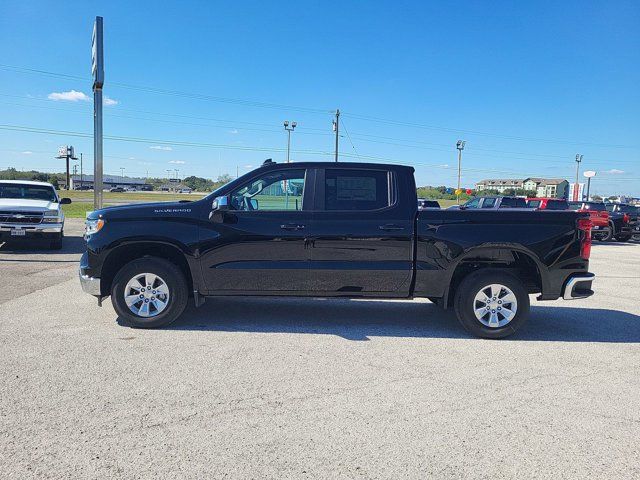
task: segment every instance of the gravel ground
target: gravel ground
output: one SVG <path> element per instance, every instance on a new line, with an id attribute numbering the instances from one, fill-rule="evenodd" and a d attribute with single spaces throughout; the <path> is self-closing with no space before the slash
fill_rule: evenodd
<path id="1" fill-rule="evenodd" d="M 242 298 L 210 299 L 200 310 L 190 306 L 183 318 L 166 330 L 135 330 L 118 323 L 109 301 L 101 308 L 80 290 L 76 270 L 81 248 L 81 221 L 69 221 L 66 248 L 61 252 L 0 248 L 0 473 L 3 478 L 426 478 L 640 478 L 640 244 L 594 244 L 592 256 L 596 295 L 584 301 L 534 303 L 529 324 L 510 340 L 492 341 L 470 338 L 451 316 L 427 301 L 370 301 Z"/>

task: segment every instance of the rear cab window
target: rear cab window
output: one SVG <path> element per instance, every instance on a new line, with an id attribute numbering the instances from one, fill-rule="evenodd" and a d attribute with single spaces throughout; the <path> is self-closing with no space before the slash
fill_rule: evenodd
<path id="1" fill-rule="evenodd" d="M 567 202 L 563 200 L 548 200 L 547 203 L 546 209 L 551 210 L 567 210 L 569 207 Z"/>
<path id="2" fill-rule="evenodd" d="M 324 186 L 324 210 L 333 211 L 370 211 L 383 209 L 394 204 L 393 173 L 387 170 L 333 169 L 325 169 Z"/>
<path id="3" fill-rule="evenodd" d="M 525 199 L 523 198 L 514 198 L 507 197 L 503 198 L 499 208 L 527 208 L 527 204 Z"/>

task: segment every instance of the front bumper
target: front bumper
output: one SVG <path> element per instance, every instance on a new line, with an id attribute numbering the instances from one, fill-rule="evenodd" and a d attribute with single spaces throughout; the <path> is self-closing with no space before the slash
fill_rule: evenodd
<path id="1" fill-rule="evenodd" d="M 91 295 L 101 297 L 101 287 L 100 278 L 96 278 L 83 274 L 80 268 L 79 274 L 79 278 L 81 286 L 83 291 Z"/>
<path id="2" fill-rule="evenodd" d="M 580 274 L 575 274 L 569 277 L 565 284 L 562 295 L 564 300 L 568 300 L 586 298 L 594 294 L 593 290 L 591 289 L 593 280 L 595 279 L 595 275 L 592 273 L 582 273 Z"/>
<path id="3" fill-rule="evenodd" d="M 2 223 L 0 226 L 0 238 L 9 238 L 13 239 L 26 238 L 44 238 L 58 234 L 60 234 L 63 230 L 63 223 L 51 223 L 29 224 Z M 12 235 L 11 231 L 20 230 L 25 231 L 24 235 Z"/>
<path id="4" fill-rule="evenodd" d="M 90 273 L 86 273 L 89 271 L 88 259 L 88 255 L 86 251 L 82 256 L 80 261 L 79 270 L 79 278 L 82 289 L 85 293 L 101 298 L 101 282 L 100 278 L 91 276 Z"/>

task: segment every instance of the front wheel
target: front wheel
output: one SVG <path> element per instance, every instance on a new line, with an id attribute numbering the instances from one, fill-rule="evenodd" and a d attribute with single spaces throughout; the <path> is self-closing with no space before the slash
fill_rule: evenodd
<path id="1" fill-rule="evenodd" d="M 182 271 L 174 264 L 165 260 L 153 257 L 144 257 L 130 262 L 121 268 L 113 282 L 111 292 L 112 304 L 117 314 L 131 325 L 138 328 L 155 328 L 165 326 L 171 323 L 179 317 L 185 309 L 188 299 L 188 284 Z"/>
<path id="2" fill-rule="evenodd" d="M 528 317 L 530 306 L 528 293 L 520 280 L 508 271 L 495 269 L 482 269 L 468 275 L 460 284 L 457 289 L 454 300 L 454 307 L 458 319 L 468 331 L 479 337 L 495 339 L 507 337 L 515 333 L 526 321 Z"/>

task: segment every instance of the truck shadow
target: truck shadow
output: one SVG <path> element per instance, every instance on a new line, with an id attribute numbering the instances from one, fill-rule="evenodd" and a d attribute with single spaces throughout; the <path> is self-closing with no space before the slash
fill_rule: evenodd
<path id="1" fill-rule="evenodd" d="M 31 254 L 31 253 L 44 254 L 49 253 L 53 255 L 58 254 L 79 254 L 85 252 L 85 246 L 83 236 L 71 235 L 65 235 L 62 249 L 58 250 L 53 250 L 49 249 L 49 242 L 42 240 L 29 240 L 18 242 L 0 242 L 0 253 Z"/>
<path id="2" fill-rule="evenodd" d="M 181 318 L 166 329 L 207 331 L 267 333 L 290 333 L 332 335 L 355 341 L 367 341 L 372 337 L 475 338 L 466 332 L 456 319 L 452 311 L 444 311 L 433 304 L 407 301 L 379 301 L 375 300 L 357 301 L 345 299 L 274 298 L 256 297 L 210 298 L 199 310 L 190 305 Z M 524 341 L 605 342 L 622 343 L 640 343 L 640 316 L 625 312 L 612 310 L 554 306 L 533 306 L 528 323 L 509 340 Z"/>

